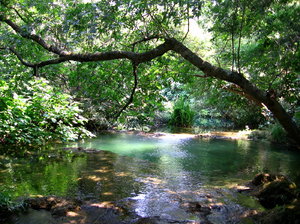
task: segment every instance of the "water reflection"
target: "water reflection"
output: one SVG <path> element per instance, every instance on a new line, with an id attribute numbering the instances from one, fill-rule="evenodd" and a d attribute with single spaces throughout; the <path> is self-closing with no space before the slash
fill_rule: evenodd
<path id="1" fill-rule="evenodd" d="M 237 140 L 228 141 L 215 139 L 197 139 L 190 135 L 173 135 L 143 136 L 121 134 L 117 135 L 104 135 L 86 142 L 67 145 L 71 147 L 82 147 L 99 149 L 99 153 L 93 153 L 67 159 L 54 160 L 47 156 L 42 159 L 30 158 L 13 159 L 4 156 L 0 157 L 0 189 L 8 191 L 15 196 L 36 195 L 53 195 L 74 197 L 85 200 L 110 203 L 117 200 L 129 209 L 133 209 L 139 216 L 157 216 L 179 220 L 200 220 L 199 216 L 189 212 L 183 204 L 197 201 L 209 205 L 222 205 L 231 206 L 231 211 L 240 210 L 235 201 L 223 199 L 230 193 L 221 191 L 218 187 L 230 186 L 250 180 L 256 173 L 264 171 L 287 174 L 299 183 L 300 178 L 300 155 L 292 152 L 281 151 L 268 144 Z M 213 195 L 213 199 L 208 195 Z"/>

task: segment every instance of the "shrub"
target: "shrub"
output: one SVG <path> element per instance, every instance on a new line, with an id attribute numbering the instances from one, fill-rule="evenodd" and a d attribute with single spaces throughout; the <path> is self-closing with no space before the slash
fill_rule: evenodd
<path id="1" fill-rule="evenodd" d="M 171 113 L 170 123 L 172 126 L 181 127 L 191 127 L 193 124 L 195 113 L 190 107 L 189 103 L 183 98 L 181 98 L 177 100 L 174 106 L 172 114 Z"/>
<path id="2" fill-rule="evenodd" d="M 287 135 L 284 129 L 278 124 L 273 124 L 275 125 L 271 126 L 271 133 L 270 131 L 271 137 L 271 141 L 277 142 L 280 143 L 286 142 L 287 138 Z"/>
<path id="3" fill-rule="evenodd" d="M 81 111 L 78 103 L 74 101 L 70 95 L 62 93 L 55 88 L 49 85 L 48 81 L 44 79 L 38 79 L 36 78 L 29 81 L 19 82 L 13 79 L 9 81 L 0 80 L 0 141 L 4 143 L 17 144 L 41 144 L 51 140 L 60 140 L 64 141 L 75 140 L 79 138 L 92 136 L 92 134 L 84 128 L 84 125 L 87 120 L 79 114 L 83 111 Z"/>

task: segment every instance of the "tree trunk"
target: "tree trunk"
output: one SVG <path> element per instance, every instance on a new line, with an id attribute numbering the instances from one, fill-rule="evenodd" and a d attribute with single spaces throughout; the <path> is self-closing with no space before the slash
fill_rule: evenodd
<path id="1" fill-rule="evenodd" d="M 215 66 L 203 60 L 198 56 L 186 47 L 180 42 L 174 39 L 170 39 L 173 43 L 173 50 L 179 54 L 184 58 L 195 66 L 202 71 L 205 75 L 230 82 L 235 84 L 239 86 L 244 92 L 252 97 L 256 100 L 263 103 L 272 113 L 274 116 L 283 127 L 287 133 L 289 138 L 290 138 L 300 147 L 300 130 L 295 123 L 292 118 L 285 110 L 277 100 L 272 98 L 264 91 L 259 89 L 241 74 L 236 72 L 231 72 Z"/>

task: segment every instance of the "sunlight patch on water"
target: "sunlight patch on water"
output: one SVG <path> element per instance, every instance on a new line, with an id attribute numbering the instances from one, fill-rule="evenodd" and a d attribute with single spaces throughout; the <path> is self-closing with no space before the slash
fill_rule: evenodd
<path id="1" fill-rule="evenodd" d="M 169 141 L 175 142 L 179 140 L 189 139 L 191 138 L 195 138 L 196 136 L 195 134 L 179 133 L 174 134 L 164 133 L 157 133 L 158 139 L 171 140 Z"/>

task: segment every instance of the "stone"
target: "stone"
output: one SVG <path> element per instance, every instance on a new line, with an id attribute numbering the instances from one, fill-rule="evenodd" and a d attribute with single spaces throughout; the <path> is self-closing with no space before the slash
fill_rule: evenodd
<path id="1" fill-rule="evenodd" d="M 258 192 L 257 197 L 258 198 L 260 203 L 266 208 L 273 208 L 279 205 L 283 205 L 290 204 L 296 197 L 296 191 L 295 193 L 296 186 L 294 183 L 286 179 L 281 179 L 283 180 L 275 180 L 265 185 L 262 190 Z"/>

